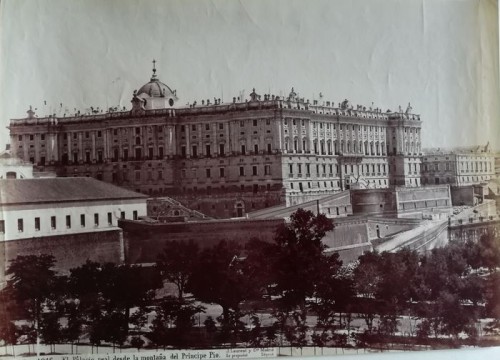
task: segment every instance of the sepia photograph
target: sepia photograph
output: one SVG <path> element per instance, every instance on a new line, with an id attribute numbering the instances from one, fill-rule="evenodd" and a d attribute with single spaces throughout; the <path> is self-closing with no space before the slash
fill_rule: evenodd
<path id="1" fill-rule="evenodd" d="M 105 0 L 2 0 L 0 12 L 0 359 L 65 360 L 208 360 L 310 357 L 387 359 L 428 358 L 494 358 L 500 355 L 500 126 L 499 11 L 497 0 Z"/>

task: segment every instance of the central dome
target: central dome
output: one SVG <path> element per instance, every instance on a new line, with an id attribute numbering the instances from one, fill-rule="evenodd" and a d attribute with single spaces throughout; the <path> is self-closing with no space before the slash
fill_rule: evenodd
<path id="1" fill-rule="evenodd" d="M 159 80 L 156 74 L 156 70 L 155 65 L 156 61 L 153 61 L 153 74 L 149 82 L 144 85 L 136 92 L 134 92 L 134 97 L 141 99 L 144 105 L 144 109 L 160 109 L 174 106 L 178 99 L 175 90 L 173 90 L 168 86 Z"/>
<path id="2" fill-rule="evenodd" d="M 167 85 L 163 83 L 154 75 L 149 82 L 141 87 L 137 92 L 137 96 L 144 94 L 150 97 L 171 97 L 175 98 L 176 96 L 175 92 L 170 89 Z"/>

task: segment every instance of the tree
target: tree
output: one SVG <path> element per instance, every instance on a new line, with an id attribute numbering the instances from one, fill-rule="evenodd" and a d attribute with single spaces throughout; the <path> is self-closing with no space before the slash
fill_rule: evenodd
<path id="1" fill-rule="evenodd" d="M 14 345 L 18 344 L 17 343 L 18 335 L 18 331 L 14 323 L 10 320 L 4 318 L 0 318 L 0 340 L 4 342 L 5 346 L 10 345 L 12 346 L 12 355 L 15 356 L 14 349 Z"/>
<path id="2" fill-rule="evenodd" d="M 169 281 L 175 284 L 178 290 L 178 297 L 182 298 L 188 281 L 198 260 L 199 246 L 191 240 L 187 242 L 170 241 L 165 244 L 163 251 L 158 257 L 156 264 L 158 270 L 162 276 Z"/>
<path id="3" fill-rule="evenodd" d="M 492 273 L 500 264 L 500 237 L 495 235 L 494 233 L 490 231 L 479 238 L 478 244 L 480 264 L 489 269 Z"/>
<path id="4" fill-rule="evenodd" d="M 310 211 L 299 209 L 290 216 L 290 222 L 280 225 L 276 231 L 275 240 L 276 248 L 273 267 L 276 277 L 276 290 L 281 299 L 281 305 L 287 310 L 294 310 L 297 306 L 304 307 L 306 298 L 314 295 L 319 279 L 325 270 L 334 267 L 338 267 L 338 259 L 324 255 L 325 246 L 321 241 L 327 231 L 333 230 L 333 222 L 321 214 L 316 216 Z"/>
<path id="5" fill-rule="evenodd" d="M 7 284 L 7 292 L 19 303 L 24 304 L 28 313 L 29 319 L 32 323 L 36 338 L 38 334 L 42 311 L 43 307 L 47 305 L 47 302 L 55 297 L 56 274 L 52 269 L 55 264 L 55 258 L 51 255 L 44 254 L 39 256 L 33 255 L 23 256 L 19 256 L 11 262 L 6 272 L 8 277 Z"/>
<path id="6" fill-rule="evenodd" d="M 47 312 L 42 314 L 41 318 L 40 327 L 40 332 L 41 338 L 44 343 L 49 345 L 52 353 L 56 352 L 55 351 L 55 344 L 59 342 L 63 339 L 63 335 L 61 325 L 59 322 L 59 314 L 56 312 Z"/>
<path id="7" fill-rule="evenodd" d="M 239 245 L 233 242 L 221 241 L 216 245 L 202 251 L 187 285 L 187 290 L 191 292 L 200 301 L 219 304 L 223 309 L 223 318 L 228 317 L 230 312 L 239 313 L 239 307 L 241 302 L 246 299 L 258 297 L 260 294 L 259 289 L 255 286 L 254 279 L 249 276 L 247 272 L 248 268 L 245 263 L 245 259 L 241 257 L 243 250 Z"/>
<path id="8" fill-rule="evenodd" d="M 139 352 L 142 347 L 143 347 L 145 343 L 143 339 L 139 336 L 135 336 L 131 338 L 130 343 L 132 347 L 136 348 L 138 352 Z"/>
<path id="9" fill-rule="evenodd" d="M 141 321 L 140 316 L 131 316 L 130 308 L 137 307 L 140 314 L 142 308 L 149 304 L 154 295 L 154 289 L 159 286 L 159 282 L 153 277 L 144 277 L 142 268 L 135 266 L 107 263 L 102 265 L 98 263 L 88 261 L 83 265 L 77 268 L 72 269 L 69 282 L 72 294 L 78 301 L 79 311 L 83 314 L 84 322 L 89 328 L 93 342 L 97 345 L 103 340 L 120 345 L 124 342 L 128 334 L 130 324 L 132 320 Z"/>
<path id="10" fill-rule="evenodd" d="M 15 356 L 14 350 L 14 346 L 17 342 L 18 338 L 18 330 L 14 322 L 15 318 L 14 303 L 15 303 L 8 292 L 5 288 L 2 290 L 0 290 L 0 341 L 4 341 L 3 342 L 7 348 L 8 345 L 12 345 L 12 355 Z"/>
<path id="11" fill-rule="evenodd" d="M 194 316 L 199 313 L 204 311 L 204 307 L 195 305 L 191 302 L 182 299 L 171 297 L 166 297 L 161 299 L 156 307 L 156 316 L 152 323 L 150 336 L 152 341 L 158 346 L 174 345 L 179 348 L 185 347 L 190 344 L 192 330 L 194 325 Z"/>

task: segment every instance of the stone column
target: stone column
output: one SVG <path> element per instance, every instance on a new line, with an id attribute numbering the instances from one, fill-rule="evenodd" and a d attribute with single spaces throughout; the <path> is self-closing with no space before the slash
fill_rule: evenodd
<path id="1" fill-rule="evenodd" d="M 185 129 L 186 145 L 186 156 L 190 156 L 191 155 L 190 134 L 190 127 L 189 125 L 185 125 Z"/>
<path id="2" fill-rule="evenodd" d="M 78 161 L 81 162 L 83 161 L 83 152 L 84 154 L 83 147 L 83 132 L 79 131 L 78 133 L 77 131 L 78 141 Z"/>
<path id="3" fill-rule="evenodd" d="M 92 145 L 91 152 L 91 161 L 97 160 L 96 159 L 96 135 L 95 131 L 92 131 L 91 134 L 91 141 Z"/>

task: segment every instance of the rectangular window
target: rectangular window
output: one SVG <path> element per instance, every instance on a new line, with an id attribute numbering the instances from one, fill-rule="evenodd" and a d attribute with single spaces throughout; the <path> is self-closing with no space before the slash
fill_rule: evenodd
<path id="1" fill-rule="evenodd" d="M 141 133 L 141 129 L 142 128 L 139 127 L 135 128 L 135 132 L 136 134 L 140 134 Z"/>
<path id="2" fill-rule="evenodd" d="M 245 145 L 241 145 L 241 154 L 244 155 L 245 155 L 246 150 Z"/>
<path id="3" fill-rule="evenodd" d="M 192 157 L 197 157 L 197 147 L 198 146 L 194 145 L 192 147 Z"/>
<path id="4" fill-rule="evenodd" d="M 71 228 L 71 217 L 70 215 L 66 215 L 66 228 L 69 229 Z"/>
<path id="5" fill-rule="evenodd" d="M 149 160 L 152 160 L 154 155 L 153 154 L 153 149 L 154 148 L 150 147 L 148 149 L 148 154 Z"/>
<path id="6" fill-rule="evenodd" d="M 24 228 L 23 219 L 19 219 L 17 220 L 18 230 L 19 232 L 23 232 Z"/>
<path id="7" fill-rule="evenodd" d="M 225 177 L 225 168 L 221 168 L 219 169 L 220 171 L 220 176 L 221 178 Z"/>
<path id="8" fill-rule="evenodd" d="M 206 145 L 206 156 L 209 157 L 211 156 L 211 147 L 210 145 Z"/>
<path id="9" fill-rule="evenodd" d="M 102 131 L 98 131 L 97 133 L 97 137 L 100 137 L 98 138 L 102 137 Z"/>
<path id="10" fill-rule="evenodd" d="M 210 130 L 210 125 L 208 124 L 206 124 L 205 127 L 206 130 Z"/>
<path id="11" fill-rule="evenodd" d="M 4 220 L 0 220 L 0 233 L 5 233 L 5 222 Z"/>
<path id="12" fill-rule="evenodd" d="M 85 138 L 89 138 L 90 135 L 88 131 L 86 132 L 85 133 Z"/>
<path id="13" fill-rule="evenodd" d="M 239 170 L 240 176 L 244 176 L 245 174 L 244 167 L 242 166 L 240 166 Z"/>
<path id="14" fill-rule="evenodd" d="M 96 213 L 94 215 L 94 226 L 97 226 L 95 227 L 99 226 L 99 215 L 100 214 Z"/>
<path id="15" fill-rule="evenodd" d="M 270 165 L 265 165 L 264 168 L 265 175 L 270 175 L 271 171 Z"/>
<path id="16" fill-rule="evenodd" d="M 81 227 L 85 227 L 85 214 L 81 214 L 80 217 L 80 221 Z"/>
<path id="17" fill-rule="evenodd" d="M 267 145 L 267 150 L 268 154 L 271 154 L 272 152 L 272 147 L 270 143 L 268 144 Z"/>
<path id="18" fill-rule="evenodd" d="M 224 156 L 225 152 L 225 148 L 224 144 L 219 144 L 219 156 Z"/>
<path id="19" fill-rule="evenodd" d="M 35 231 L 40 231 L 40 219 L 39 217 L 35 217 L 34 221 L 35 225 Z"/>
<path id="20" fill-rule="evenodd" d="M 109 212 L 107 214 L 108 225 L 111 225 L 109 226 L 113 225 L 112 222 L 112 214 L 113 213 Z"/>
<path id="21" fill-rule="evenodd" d="M 161 170 L 159 171 L 158 172 L 158 180 L 163 180 L 163 174 Z"/>
<path id="22" fill-rule="evenodd" d="M 120 214 L 120 217 L 123 221 L 125 219 L 125 215 L 126 216 L 124 211 L 123 210 Z"/>
<path id="23" fill-rule="evenodd" d="M 254 153 L 257 154 L 258 154 L 259 150 L 259 148 L 258 144 L 254 144 Z"/>
<path id="24" fill-rule="evenodd" d="M 253 176 L 257 176 L 258 174 L 257 170 L 257 166 L 252 166 L 252 174 Z"/>
<path id="25" fill-rule="evenodd" d="M 223 130 L 223 126 L 224 128 L 223 124 L 224 123 L 219 123 L 219 130 Z"/>
<path id="26" fill-rule="evenodd" d="M 181 132 L 185 132 L 185 126 L 183 125 L 181 125 Z"/>
<path id="27" fill-rule="evenodd" d="M 51 229 L 55 230 L 56 228 L 56 216 L 51 216 Z"/>
<path id="28" fill-rule="evenodd" d="M 135 209 L 133 212 L 133 220 L 137 220 L 138 218 L 138 213 Z"/>
<path id="29" fill-rule="evenodd" d="M 41 139 L 42 141 L 45 140 L 45 134 L 41 134 Z"/>
<path id="30" fill-rule="evenodd" d="M 209 178 L 211 177 L 211 169 L 206 169 L 206 177 Z"/>
<path id="31" fill-rule="evenodd" d="M 158 155 L 159 159 L 163 159 L 164 155 L 164 151 L 163 147 L 159 147 L 158 150 Z"/>

